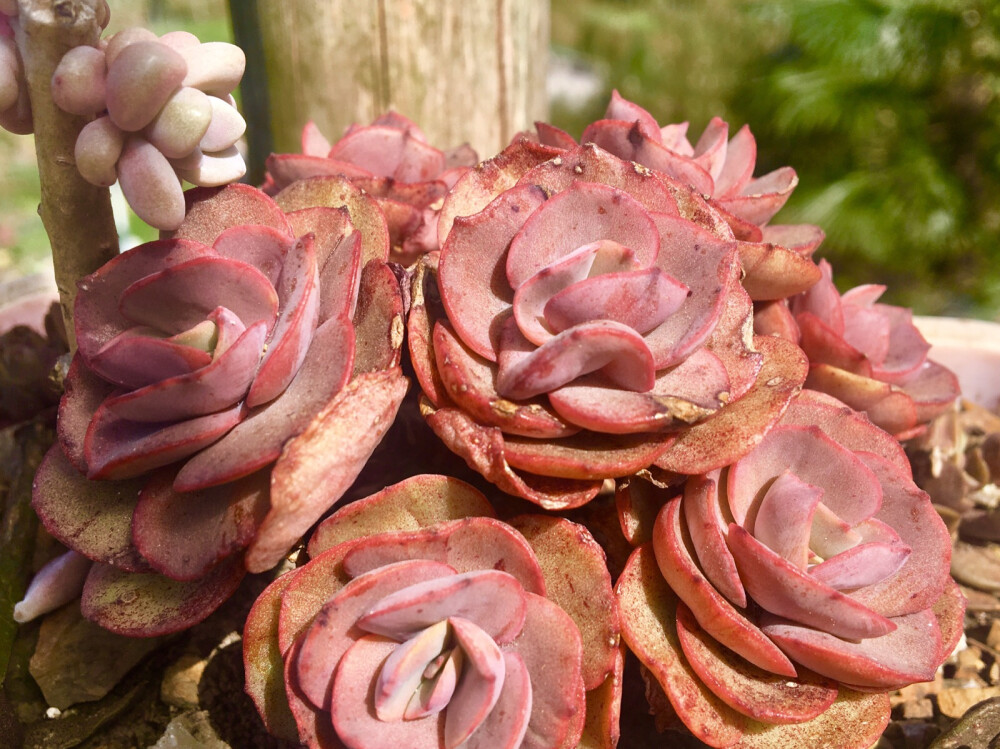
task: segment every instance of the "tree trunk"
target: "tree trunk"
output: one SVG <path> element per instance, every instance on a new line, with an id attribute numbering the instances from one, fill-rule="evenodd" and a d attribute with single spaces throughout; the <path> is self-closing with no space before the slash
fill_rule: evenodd
<path id="1" fill-rule="evenodd" d="M 518 131 L 547 116 L 546 76 L 549 36 L 549 3 L 545 0 L 288 0 L 284 2 L 254 0 L 264 59 L 248 59 L 248 75 L 253 78 L 255 64 L 266 68 L 273 147 L 280 152 L 300 152 L 300 129 L 311 119 L 331 141 L 337 139 L 351 122 L 366 123 L 391 108 L 417 122 L 434 146 L 447 149 L 468 141 L 484 159 L 494 154 Z"/>

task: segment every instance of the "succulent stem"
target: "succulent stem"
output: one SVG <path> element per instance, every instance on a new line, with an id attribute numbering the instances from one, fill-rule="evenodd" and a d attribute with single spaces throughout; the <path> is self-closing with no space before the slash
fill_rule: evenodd
<path id="1" fill-rule="evenodd" d="M 101 31 L 98 19 L 103 7 L 102 0 L 19 0 L 19 16 L 16 37 L 28 84 L 34 126 L 36 154 L 41 184 L 40 215 L 50 241 L 56 280 L 71 350 L 76 347 L 73 323 L 73 307 L 78 279 L 94 271 L 118 253 L 118 239 L 108 190 L 87 183 L 76 169 L 74 150 L 76 138 L 88 119 L 61 111 L 52 100 L 51 81 L 55 67 L 68 49 L 83 44 L 97 45 Z"/>

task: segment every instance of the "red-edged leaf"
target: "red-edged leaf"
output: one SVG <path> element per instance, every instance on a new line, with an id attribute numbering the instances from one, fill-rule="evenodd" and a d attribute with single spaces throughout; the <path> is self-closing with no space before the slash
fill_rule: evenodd
<path id="1" fill-rule="evenodd" d="M 32 506 L 48 532 L 65 545 L 91 559 L 134 572 L 148 571 L 149 566 L 132 542 L 131 526 L 133 513 L 145 479 L 133 479 L 121 481 L 92 481 L 87 479 L 68 461 L 59 445 L 54 445 L 48 452 L 36 471 L 32 495 Z"/>
<path id="2" fill-rule="evenodd" d="M 838 694 L 837 683 L 802 671 L 795 680 L 759 669 L 722 646 L 700 627 L 690 610 L 682 604 L 677 605 L 677 627 L 678 637 L 687 661 L 705 684 L 731 707 L 749 717 L 767 723 L 797 723 L 815 718 L 832 705 Z"/>
<path id="3" fill-rule="evenodd" d="M 180 582 L 155 573 L 128 573 L 105 564 L 95 564 L 88 577 L 81 600 L 81 611 L 85 617 L 107 629 L 127 636 L 149 637 L 183 630 L 203 620 L 224 602 L 236 589 L 245 574 L 241 558 L 237 555 L 230 558 L 196 581 Z"/>
<path id="4" fill-rule="evenodd" d="M 486 517 L 469 517 L 415 530 L 358 539 L 344 555 L 344 568 L 351 576 L 355 577 L 388 564 L 410 559 L 425 559 L 447 564 L 458 572 L 468 572 L 487 569 L 501 569 L 515 577 L 526 591 L 542 595 L 546 594 L 544 580 L 536 558 L 531 548 L 522 537 L 500 521 Z"/>
<path id="5" fill-rule="evenodd" d="M 545 595 L 572 617 L 580 632 L 583 649 L 582 675 L 586 689 L 597 688 L 613 670 L 619 653 L 619 624 L 617 604 L 613 591 L 604 552 L 585 527 L 564 519 L 535 514 L 517 516 L 510 521 L 511 525 L 524 535 L 534 550 L 545 581 Z"/>
<path id="6" fill-rule="evenodd" d="M 239 481 L 191 493 L 181 494 L 172 489 L 174 472 L 167 471 L 154 475 L 143 489 L 133 516 L 132 533 L 135 545 L 156 571 L 176 580 L 196 580 L 223 559 L 246 547 L 254 536 L 269 506 L 268 476 L 260 472 Z"/>
<path id="7" fill-rule="evenodd" d="M 808 362 L 796 344 L 778 338 L 758 336 L 754 340 L 755 348 L 764 355 L 763 365 L 752 388 L 740 398 L 728 404 L 712 417 L 684 431 L 673 446 L 657 459 L 656 465 L 667 470 L 689 474 L 704 473 L 731 464 L 750 451 L 780 418 L 794 394 L 800 389 L 808 371 Z"/>
<path id="8" fill-rule="evenodd" d="M 335 503 L 350 486 L 393 421 L 408 386 L 408 380 L 396 369 L 361 375 L 353 380 L 323 408 L 295 440 L 287 444 L 272 472 L 271 507 L 247 553 L 246 567 L 254 572 L 267 570 L 277 564 L 305 531 Z"/>
<path id="9" fill-rule="evenodd" d="M 421 474 L 403 480 L 372 495 L 343 506 L 321 522 L 309 540 L 308 552 L 312 558 L 339 544 L 366 536 L 388 532 L 413 531 L 438 523 L 474 516 L 494 517 L 496 511 L 482 493 L 464 481 L 448 476 Z"/>
<path id="10" fill-rule="evenodd" d="M 499 429 L 478 424 L 462 411 L 454 408 L 425 409 L 425 420 L 448 447 L 464 459 L 475 470 L 506 492 L 529 500 L 547 509 L 567 509 L 585 504 L 595 497 L 604 483 L 600 480 L 557 479 L 531 474 L 520 475 L 514 472 L 504 459 L 504 440 Z"/>
<path id="11" fill-rule="evenodd" d="M 793 665 L 744 613 L 738 611 L 710 584 L 694 561 L 681 512 L 681 498 L 669 500 L 659 513 L 653 531 L 653 544 L 656 560 L 662 575 L 677 594 L 691 610 L 701 626 L 714 638 L 758 667 L 779 675 L 794 677 L 796 672 Z M 740 570 L 744 585 L 748 585 L 746 575 Z M 732 526 L 729 532 L 731 548 Z M 754 591 L 748 588 L 748 593 L 752 596 Z"/>
<path id="12" fill-rule="evenodd" d="M 252 473 L 277 459 L 285 442 L 303 430 L 314 416 L 346 384 L 351 372 L 354 340 L 350 322 L 342 318 L 332 318 L 316 329 L 308 353 L 296 376 L 280 398 L 250 412 L 244 421 L 216 444 L 188 461 L 178 474 L 174 487 L 179 491 L 191 491 L 226 482 Z"/>

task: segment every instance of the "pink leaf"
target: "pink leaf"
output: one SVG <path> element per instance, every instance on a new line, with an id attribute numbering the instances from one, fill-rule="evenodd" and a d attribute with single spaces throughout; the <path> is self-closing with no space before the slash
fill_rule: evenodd
<path id="1" fill-rule="evenodd" d="M 840 637 L 855 639 L 877 637 L 891 632 L 896 628 L 894 623 L 852 599 L 820 583 L 773 552 L 736 524 L 731 524 L 727 540 L 748 593 L 765 610 Z"/>
<path id="2" fill-rule="evenodd" d="M 659 237 L 655 226 L 644 207 L 628 194 L 605 185 L 577 182 L 540 206 L 511 240 L 506 263 L 506 275 L 511 287 L 516 289 L 538 271 L 578 248 L 599 240 L 610 240 L 633 250 L 640 268 L 653 265 L 659 251 Z"/>
<path id="3" fill-rule="evenodd" d="M 357 622 L 357 626 L 369 632 L 401 640 L 411 637 L 416 632 L 448 617 L 460 617 L 471 622 L 501 644 L 509 642 L 522 630 L 526 606 L 524 590 L 514 577 L 502 570 L 482 569 L 412 585 L 385 597 L 367 611 Z"/>

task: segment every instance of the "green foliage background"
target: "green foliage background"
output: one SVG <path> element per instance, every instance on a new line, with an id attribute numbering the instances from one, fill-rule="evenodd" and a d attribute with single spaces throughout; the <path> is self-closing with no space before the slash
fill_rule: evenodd
<path id="1" fill-rule="evenodd" d="M 731 122 L 731 133 L 748 121 L 758 143 L 758 174 L 786 164 L 795 167 L 801 183 L 776 221 L 816 223 L 828 234 L 818 253 L 831 261 L 839 287 L 878 281 L 890 285 L 885 300 L 914 307 L 917 312 L 1000 317 L 1000 4 L 984 0 L 662 0 L 553 0 L 553 37 L 557 50 L 573 49 L 590 61 L 608 84 L 602 97 L 588 113 L 571 113 L 554 106 L 552 119 L 573 133 L 602 112 L 611 87 L 649 109 L 663 123 L 689 119 L 694 138 L 716 113 Z"/>

